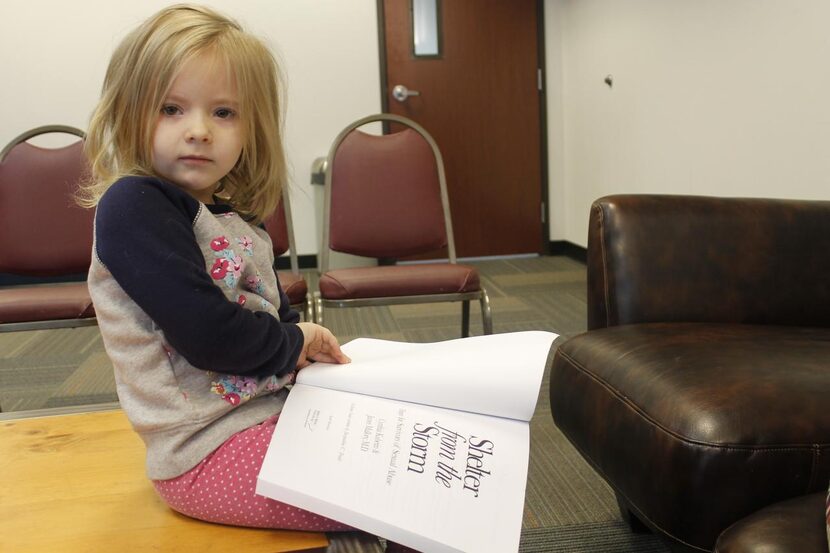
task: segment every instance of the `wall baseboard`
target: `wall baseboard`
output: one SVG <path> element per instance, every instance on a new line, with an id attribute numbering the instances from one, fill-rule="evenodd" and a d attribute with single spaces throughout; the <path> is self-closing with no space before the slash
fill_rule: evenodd
<path id="1" fill-rule="evenodd" d="M 565 256 L 580 262 L 585 263 L 587 262 L 587 249 L 567 241 L 550 241 L 548 250 L 550 256 Z"/>
<path id="2" fill-rule="evenodd" d="M 313 269 L 317 268 L 317 256 L 312 254 L 307 254 L 303 255 L 298 255 L 298 264 L 300 269 Z M 275 266 L 278 271 L 290 269 L 290 260 L 288 256 L 281 256 L 275 260 Z"/>
<path id="3" fill-rule="evenodd" d="M 0 274 L 0 287 L 5 286 L 40 284 L 63 282 L 81 282 L 86 280 L 86 273 L 81 274 L 41 278 L 35 277 L 28 277 L 6 274 Z M 584 263 L 586 262 L 587 252 L 585 248 L 566 241 L 550 241 L 548 255 L 555 256 L 565 256 Z M 298 264 L 300 269 L 317 269 L 317 256 L 313 254 L 298 255 Z M 276 259 L 275 265 L 277 270 L 290 270 L 290 264 L 288 256 L 283 256 Z"/>
<path id="4" fill-rule="evenodd" d="M 85 281 L 87 277 L 87 273 L 54 276 L 48 277 L 40 277 L 16 275 L 4 273 L 0 275 L 0 287 L 11 286 L 47 284 L 69 282 L 81 282 Z"/>

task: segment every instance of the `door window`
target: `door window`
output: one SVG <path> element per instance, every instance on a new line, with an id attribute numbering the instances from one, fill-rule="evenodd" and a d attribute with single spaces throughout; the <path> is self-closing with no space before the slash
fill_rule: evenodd
<path id="1" fill-rule="evenodd" d="M 414 56 L 420 58 L 426 57 L 431 58 L 440 57 L 441 51 L 440 0 L 411 0 L 413 51 Z"/>

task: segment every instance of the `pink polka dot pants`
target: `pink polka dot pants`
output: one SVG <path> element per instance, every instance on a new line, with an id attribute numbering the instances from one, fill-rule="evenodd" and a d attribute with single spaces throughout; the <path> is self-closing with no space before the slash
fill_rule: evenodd
<path id="1" fill-rule="evenodd" d="M 161 498 L 173 509 L 190 517 L 212 522 L 240 526 L 324 532 L 354 530 L 349 526 L 289 505 L 255 494 L 256 479 L 272 436 L 278 416 L 274 416 L 260 424 L 235 434 L 191 470 L 173 479 L 152 481 Z"/>

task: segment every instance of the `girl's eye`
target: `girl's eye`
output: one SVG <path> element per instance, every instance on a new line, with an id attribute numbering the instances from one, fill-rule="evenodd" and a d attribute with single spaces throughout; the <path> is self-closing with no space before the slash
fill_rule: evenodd
<path id="1" fill-rule="evenodd" d="M 161 108 L 161 112 L 163 115 L 172 116 L 177 114 L 180 113 L 180 109 L 177 106 L 173 105 L 165 105 Z"/>
<path id="2" fill-rule="evenodd" d="M 233 117 L 236 113 L 234 111 L 228 108 L 220 108 L 216 110 L 215 115 L 221 119 L 225 119 Z"/>

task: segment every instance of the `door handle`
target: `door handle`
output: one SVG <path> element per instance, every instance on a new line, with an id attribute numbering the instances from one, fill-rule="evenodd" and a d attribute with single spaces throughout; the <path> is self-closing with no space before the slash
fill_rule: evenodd
<path id="1" fill-rule="evenodd" d="M 417 96 L 421 95 L 419 91 L 409 90 L 406 86 L 398 84 L 399 85 L 394 86 L 392 91 L 392 95 L 397 101 L 402 102 L 406 101 L 407 98 L 411 96 Z"/>

